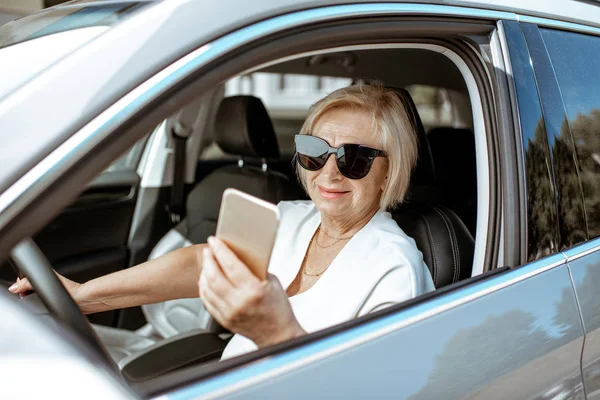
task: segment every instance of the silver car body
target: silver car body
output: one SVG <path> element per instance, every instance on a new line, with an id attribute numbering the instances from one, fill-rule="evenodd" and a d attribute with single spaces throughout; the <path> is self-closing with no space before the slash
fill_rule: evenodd
<path id="1" fill-rule="evenodd" d="M 191 376 L 149 393 L 159 393 L 166 398 L 295 398 L 326 397 L 353 398 L 577 398 L 600 398 L 600 323 L 597 304 L 600 288 L 593 281 L 598 267 L 600 239 L 582 244 L 510 270 L 483 277 L 410 303 L 390 313 L 339 329 L 247 363 L 232 361 L 202 379 Z M 583 2 L 534 2 L 531 7 L 518 1 L 402 3 L 375 3 L 337 4 L 333 2 L 227 2 L 227 13 L 220 2 L 170 0 L 158 3 L 104 33 L 8 93 L 0 101 L 0 138 L 3 144 L 0 185 L 0 252 L 4 257 L 17 242 L 36 231 L 65 206 L 102 167 L 157 122 L 151 118 L 138 116 L 170 89 L 186 80 L 192 81 L 197 70 L 206 73 L 214 65 L 255 40 L 295 27 L 356 16 L 440 16 L 501 22 L 496 50 L 505 56 L 504 69 L 511 78 L 511 64 L 518 57 L 505 35 L 514 24 L 526 23 L 600 36 L 600 7 Z M 515 82 L 529 77 L 516 76 L 509 82 L 517 113 L 523 112 L 526 101 Z M 117 139 L 115 133 L 132 120 L 141 120 L 140 126 Z M 213 76 L 194 89 L 210 86 L 224 79 L 215 66 Z M 74 165 L 98 150 L 94 160 L 76 171 Z M 538 99 L 528 106 L 540 109 Z M 47 107 L 50 99 L 61 107 Z M 24 118 L 35 110 L 37 118 Z M 65 195 L 64 188 L 73 188 L 72 194 Z"/>

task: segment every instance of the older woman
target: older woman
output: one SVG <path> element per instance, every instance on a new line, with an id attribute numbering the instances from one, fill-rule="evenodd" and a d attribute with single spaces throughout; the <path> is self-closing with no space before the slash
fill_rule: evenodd
<path id="1" fill-rule="evenodd" d="M 300 134 L 295 137 L 298 177 L 312 201 L 281 202 L 278 206 L 281 212 L 281 221 L 270 262 L 268 280 L 260 281 L 224 243 L 211 236 L 207 243 L 178 250 L 144 264 L 81 284 L 59 277 L 84 312 L 89 313 L 186 297 L 201 297 L 207 309 L 219 323 L 236 334 L 225 349 L 223 357 L 229 357 L 292 338 L 410 299 L 434 288 L 430 274 L 414 241 L 403 232 L 385 210 L 401 202 L 405 195 L 417 156 L 417 141 L 404 105 L 396 93 L 381 86 L 359 84 L 335 91 L 312 106 Z M 15 294 L 32 288 L 27 280 L 20 280 L 9 289 Z"/>

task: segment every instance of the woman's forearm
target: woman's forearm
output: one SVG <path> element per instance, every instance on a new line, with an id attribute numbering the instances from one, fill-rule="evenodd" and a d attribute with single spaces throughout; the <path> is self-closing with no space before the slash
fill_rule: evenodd
<path id="1" fill-rule="evenodd" d="M 200 275 L 202 259 L 201 252 L 203 245 L 194 245 L 171 252 L 158 258 L 127 269 L 91 280 L 79 286 L 74 296 L 76 301 L 84 313 L 88 314 L 115 309 L 130 307 L 176 299 L 198 297 L 198 280 Z"/>

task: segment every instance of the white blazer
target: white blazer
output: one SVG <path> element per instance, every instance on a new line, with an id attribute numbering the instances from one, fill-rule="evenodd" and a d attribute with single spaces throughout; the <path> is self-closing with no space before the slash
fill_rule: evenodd
<path id="1" fill-rule="evenodd" d="M 305 331 L 312 332 L 326 328 L 412 298 L 434 289 L 432 278 L 421 253 L 417 248 L 413 239 L 405 234 L 387 211 L 379 210 L 364 227 L 349 240 L 316 283 L 309 290 L 288 298 L 296 318 Z M 312 201 L 279 202 L 281 218 L 268 269 L 279 279 L 285 290 L 298 274 L 310 242 L 321 221 L 320 214 Z M 256 345 L 246 337 L 236 333 L 223 352 L 222 360 L 258 349 Z"/>

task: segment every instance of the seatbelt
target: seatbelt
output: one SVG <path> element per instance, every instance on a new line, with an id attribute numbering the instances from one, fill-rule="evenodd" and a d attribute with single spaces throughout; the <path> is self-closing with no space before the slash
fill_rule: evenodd
<path id="1" fill-rule="evenodd" d="M 184 108 L 172 118 L 167 125 L 171 135 L 173 152 L 173 179 L 170 200 L 167 209 L 171 223 L 178 224 L 185 216 L 185 184 L 186 162 L 186 143 L 194 128 L 195 121 L 198 116 L 198 105 L 194 102 Z"/>
<path id="2" fill-rule="evenodd" d="M 173 179 L 170 200 L 168 207 L 169 216 L 172 224 L 177 224 L 183 219 L 185 211 L 184 204 L 185 169 L 186 161 L 186 149 L 187 137 L 178 135 L 178 129 L 185 129 L 177 123 L 171 133 L 172 134 L 174 155 L 173 164 Z"/>

